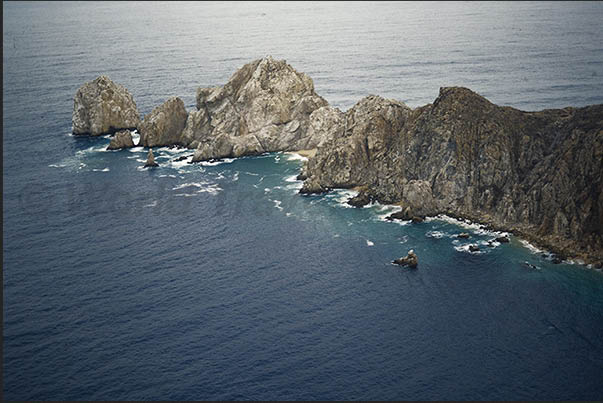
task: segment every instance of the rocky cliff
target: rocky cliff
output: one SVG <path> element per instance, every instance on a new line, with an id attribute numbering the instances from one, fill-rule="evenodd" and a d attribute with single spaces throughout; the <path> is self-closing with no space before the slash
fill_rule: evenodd
<path id="1" fill-rule="evenodd" d="M 512 231 L 561 255 L 578 257 L 591 262 L 603 262 L 603 105 L 532 112 L 525 112 L 509 107 L 500 107 L 466 88 L 442 88 L 434 103 L 413 110 L 399 102 L 375 96 L 368 96 L 346 112 L 343 119 L 330 125 L 328 130 L 342 134 L 322 143 L 314 157 L 307 162 L 301 175 L 305 180 L 301 193 L 325 192 L 332 188 L 359 188 L 363 201 L 375 200 L 385 203 L 399 203 L 412 216 L 444 214 L 468 218 Z"/>
<path id="2" fill-rule="evenodd" d="M 171 97 L 158 107 L 154 108 L 152 112 L 145 116 L 139 127 L 140 136 L 139 145 L 147 147 L 177 145 L 182 145 L 180 141 L 181 135 L 186 123 L 188 115 L 183 102 L 179 97 Z"/>
<path id="3" fill-rule="evenodd" d="M 358 206 L 374 201 L 400 204 L 403 208 L 399 215 L 418 222 L 425 216 L 443 213 L 486 223 L 496 228 L 508 230 L 564 256 L 575 256 L 597 263 L 603 262 L 603 105 L 530 112 L 495 105 L 469 89 L 456 87 L 442 88 L 434 103 L 413 110 L 400 102 L 375 96 L 367 96 L 345 113 L 331 107 L 315 92 L 312 80 L 285 62 L 266 57 L 243 65 L 223 87 L 199 88 L 196 95 L 196 111 L 187 112 L 181 99 L 173 97 L 155 109 L 141 122 L 132 97 L 125 89 L 104 76 L 82 86 L 75 94 L 72 131 L 76 134 L 106 134 L 125 128 L 139 128 L 140 146 L 180 145 L 195 149 L 193 161 L 258 154 L 264 152 L 318 149 L 305 165 L 298 178 L 305 179 L 301 193 L 321 193 L 333 188 L 358 188 L 361 194 L 350 202 Z M 116 135 L 114 146 L 128 138 Z"/>
<path id="4" fill-rule="evenodd" d="M 315 111 L 317 115 L 329 114 L 332 109 L 328 108 L 318 112 L 321 107 L 327 107 L 327 102 L 315 93 L 312 80 L 306 75 L 298 72 L 283 60 L 274 60 L 271 56 L 246 64 L 236 72 L 224 86 L 211 88 L 198 88 L 196 96 L 197 110 L 189 114 L 180 143 L 196 149 L 193 160 L 198 161 L 232 156 L 236 157 L 267 152 L 297 150 L 313 148 L 323 141 L 327 131 L 314 132 L 310 130 L 312 115 Z"/>
<path id="5" fill-rule="evenodd" d="M 122 86 L 115 83 L 107 76 L 101 75 L 94 80 L 83 85 L 77 90 L 74 99 L 74 105 L 72 117 L 73 135 L 91 135 L 96 136 L 115 132 L 122 129 L 136 129 L 140 122 L 140 117 L 135 103 L 131 94 Z"/>

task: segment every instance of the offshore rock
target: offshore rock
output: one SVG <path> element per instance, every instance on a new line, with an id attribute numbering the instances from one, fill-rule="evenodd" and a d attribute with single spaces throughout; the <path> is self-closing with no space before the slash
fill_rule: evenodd
<path id="1" fill-rule="evenodd" d="M 152 150 L 152 148 L 149 148 L 149 150 L 147 160 L 144 166 L 145 167 L 155 167 L 159 166 L 158 163 L 155 162 L 154 157 Z"/>
<path id="2" fill-rule="evenodd" d="M 188 117 L 183 101 L 178 97 L 171 97 L 161 105 L 153 109 L 151 113 L 145 116 L 139 127 L 140 137 L 139 146 L 151 147 L 156 146 L 180 145 L 180 139 Z"/>
<path id="3" fill-rule="evenodd" d="M 197 110 L 188 115 L 179 143 L 196 149 L 193 160 L 198 161 L 208 160 L 212 158 L 235 157 L 278 151 L 293 151 L 315 148 L 333 134 L 329 129 L 333 127 L 339 128 L 339 120 L 342 115 L 337 109 L 329 108 L 326 101 L 315 93 L 312 80 L 306 75 L 298 72 L 283 60 L 275 60 L 270 56 L 247 64 L 237 71 L 223 87 L 201 88 L 197 90 Z"/>
<path id="4" fill-rule="evenodd" d="M 497 106 L 469 89 L 458 87 L 440 88 L 440 94 L 433 103 L 412 110 L 402 103 L 375 96 L 366 97 L 345 113 L 344 123 L 335 123 L 327 130 L 341 134 L 324 142 L 304 168 L 305 181 L 301 191 L 307 193 L 334 188 L 368 187 L 379 203 L 395 203 L 410 209 L 392 218 L 411 219 L 415 216 L 451 215 L 485 223 L 495 228 L 505 229 L 559 255 L 577 257 L 588 262 L 603 261 L 603 105 L 527 112 L 508 107 Z"/>
<path id="5" fill-rule="evenodd" d="M 134 147 L 134 143 L 133 141 L 131 132 L 128 130 L 123 130 L 118 132 L 113 136 L 107 149 L 108 150 L 116 150 L 130 148 Z"/>
<path id="6" fill-rule="evenodd" d="M 418 258 L 416 254 L 415 255 L 414 250 L 410 250 L 407 255 L 407 256 L 394 260 L 392 263 L 403 266 L 407 266 L 411 268 L 416 268 L 418 264 Z"/>
<path id="7" fill-rule="evenodd" d="M 357 196 L 350 198 L 346 203 L 354 207 L 362 207 L 369 204 L 373 201 L 373 197 L 370 194 L 370 193 L 365 190 L 361 190 L 358 194 Z"/>
<path id="8" fill-rule="evenodd" d="M 95 136 L 113 133 L 122 129 L 136 129 L 140 122 L 140 117 L 133 98 L 126 88 L 113 82 L 109 77 L 102 75 L 94 80 L 86 83 L 79 88 L 75 94 L 72 118 L 73 135 L 91 135 Z"/>
<path id="9" fill-rule="evenodd" d="M 470 244 L 468 248 L 470 252 L 476 252 L 480 251 L 480 250 L 479 246 L 474 244 Z"/>

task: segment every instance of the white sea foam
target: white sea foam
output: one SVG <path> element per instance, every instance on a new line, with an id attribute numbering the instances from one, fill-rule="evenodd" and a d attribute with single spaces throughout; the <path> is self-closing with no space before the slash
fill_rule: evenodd
<path id="1" fill-rule="evenodd" d="M 333 198 L 337 203 L 338 206 L 346 208 L 353 208 L 355 207 L 350 205 L 346 202 L 350 199 L 358 195 L 359 192 L 349 189 L 337 189 L 333 194 Z"/>
<path id="2" fill-rule="evenodd" d="M 238 181 L 239 177 L 239 171 L 236 171 L 233 176 L 232 179 L 233 183 L 235 181 Z"/>
<path id="3" fill-rule="evenodd" d="M 68 165 L 62 164 L 51 164 L 47 166 L 50 166 L 48 167 L 61 168 L 65 167 Z"/>
<path id="4" fill-rule="evenodd" d="M 287 160 L 292 161 L 298 160 L 303 161 L 307 161 L 308 159 L 308 158 L 297 153 L 293 152 L 288 152 L 287 154 L 286 152 Z"/>
<path id="5" fill-rule="evenodd" d="M 368 247 L 374 246 L 374 243 L 371 241 L 367 239 L 366 242 Z"/>
<path id="6" fill-rule="evenodd" d="M 105 152 L 109 150 L 106 150 L 107 145 L 103 145 L 101 146 L 93 146 L 83 150 L 78 151 L 74 154 L 77 156 L 81 156 L 92 153 L 101 152 Z"/>
<path id="7" fill-rule="evenodd" d="M 508 232 L 504 232 L 488 230 L 485 225 L 478 223 L 474 223 L 468 220 L 461 220 L 442 214 L 432 217 L 426 217 L 425 222 L 441 221 L 461 227 L 465 229 L 472 230 L 472 232 L 478 235 L 491 236 L 509 236 Z"/>
<path id="8" fill-rule="evenodd" d="M 377 220 L 379 221 L 390 222 L 390 220 L 385 219 L 390 215 L 397 212 L 402 211 L 402 207 L 401 206 L 391 205 L 382 205 L 378 204 L 380 205 L 376 205 L 376 209 L 378 212 L 382 212 L 384 214 L 378 214 L 377 216 Z M 408 222 L 403 221 L 404 225 L 408 224 Z M 393 221 L 400 223 L 398 219 Z"/>
<path id="9" fill-rule="evenodd" d="M 166 153 L 173 154 L 180 154 L 192 151 L 186 148 L 175 148 L 165 147 L 161 147 L 159 148 L 154 149 L 154 152 Z"/>
<path id="10" fill-rule="evenodd" d="M 111 170 L 108 167 L 107 168 L 101 169 L 92 169 L 92 171 L 99 172 L 108 172 Z"/>
<path id="11" fill-rule="evenodd" d="M 138 144 L 139 143 L 140 135 L 138 131 L 136 130 L 135 130 L 131 132 L 132 139 L 134 144 Z"/>
<path id="12" fill-rule="evenodd" d="M 520 243 L 531 252 L 534 254 L 541 254 L 545 252 L 541 249 L 531 244 L 527 241 L 522 239 L 519 239 Z"/>
<path id="13" fill-rule="evenodd" d="M 482 250 L 478 251 L 474 251 L 474 252 L 469 250 L 470 245 L 473 245 L 471 244 L 464 244 L 462 245 L 454 246 L 454 249 L 460 252 L 468 253 L 471 254 L 475 254 L 475 255 L 484 253 L 484 251 Z"/>
<path id="14" fill-rule="evenodd" d="M 409 236 L 405 235 L 401 237 L 400 236 L 400 241 L 399 243 L 403 244 L 407 242 L 408 241 L 408 237 Z"/>
<path id="15" fill-rule="evenodd" d="M 233 158 L 225 158 L 225 159 L 218 161 L 208 162 L 210 161 L 203 161 L 199 163 L 203 166 L 215 166 L 223 164 L 231 163 L 236 160 Z"/>
<path id="16" fill-rule="evenodd" d="M 440 231 L 429 231 L 427 232 L 426 232 L 425 236 L 428 237 L 439 239 L 443 238 L 444 236 L 448 236 L 448 234 L 446 234 Z"/>
<path id="17" fill-rule="evenodd" d="M 158 204 L 157 200 L 154 200 L 154 201 L 150 203 L 143 206 L 144 207 L 153 207 L 157 206 L 157 202 Z"/>
<path id="18" fill-rule="evenodd" d="M 297 193 L 297 191 L 303 187 L 303 183 L 302 182 L 298 182 L 286 186 L 285 189 L 290 190 L 295 190 L 295 193 Z"/>
<path id="19" fill-rule="evenodd" d="M 277 208 L 282 211 L 283 210 L 283 206 L 282 208 L 281 205 L 282 201 L 280 200 L 272 200 L 274 203 L 276 208 Z"/>
<path id="20" fill-rule="evenodd" d="M 297 180 L 297 175 L 290 175 L 292 176 L 288 176 L 283 179 L 287 182 L 301 182 Z"/>
<path id="21" fill-rule="evenodd" d="M 209 193 L 213 195 L 215 195 L 224 189 L 220 188 L 217 184 L 212 184 L 198 190 L 197 189 L 197 193 L 205 193 L 203 192 Z"/>
<path id="22" fill-rule="evenodd" d="M 174 168 L 181 168 L 187 166 L 190 161 L 192 161 L 192 156 L 184 160 L 176 161 L 170 161 L 170 165 Z"/>
<path id="23" fill-rule="evenodd" d="M 264 192 L 267 193 L 271 191 L 272 190 L 268 188 L 264 188 Z"/>
<path id="24" fill-rule="evenodd" d="M 176 175 L 166 174 L 162 174 L 164 175 L 160 175 L 157 177 L 162 177 L 177 178 L 177 176 Z"/>
<path id="25" fill-rule="evenodd" d="M 130 148 L 127 151 L 136 153 L 145 152 L 145 151 L 144 147 L 140 146 L 136 147 Z"/>
<path id="26" fill-rule="evenodd" d="M 223 189 L 218 186 L 218 184 L 214 184 L 206 182 L 192 182 L 190 183 L 186 183 L 175 186 L 172 190 L 177 190 L 184 189 L 190 187 L 195 187 L 199 189 L 195 193 L 201 193 L 206 192 L 214 195 Z M 176 194 L 176 196 L 181 195 L 187 195 L 185 194 Z M 189 194 L 191 196 L 195 194 Z"/>

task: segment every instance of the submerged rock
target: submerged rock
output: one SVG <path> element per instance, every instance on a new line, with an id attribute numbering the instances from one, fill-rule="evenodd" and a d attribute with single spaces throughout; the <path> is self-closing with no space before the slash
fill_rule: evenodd
<path id="1" fill-rule="evenodd" d="M 183 101 L 177 97 L 171 97 L 161 105 L 153 109 L 151 113 L 145 116 L 139 128 L 140 135 L 139 146 L 150 147 L 157 146 L 178 145 L 188 116 Z"/>
<path id="2" fill-rule="evenodd" d="M 182 155 L 184 156 L 180 156 L 174 159 L 175 162 L 177 162 L 185 160 L 189 158 L 190 157 L 192 157 L 192 155 Z"/>
<path id="3" fill-rule="evenodd" d="M 414 250 L 410 250 L 406 256 L 395 260 L 392 263 L 403 266 L 407 266 L 411 268 L 416 268 L 418 264 L 418 257 L 414 252 Z"/>
<path id="4" fill-rule="evenodd" d="M 503 236 L 495 238 L 495 241 L 501 243 L 509 243 L 510 241 L 510 239 L 506 236 Z"/>
<path id="5" fill-rule="evenodd" d="M 116 150 L 130 148 L 134 147 L 134 143 L 132 137 L 132 133 L 128 130 L 123 130 L 118 132 L 113 136 L 107 149 L 108 150 Z"/>
<path id="6" fill-rule="evenodd" d="M 152 150 L 152 148 L 150 148 L 148 154 L 147 160 L 144 166 L 145 167 L 155 167 L 159 166 L 158 163 L 155 162 L 154 157 Z"/>
<path id="7" fill-rule="evenodd" d="M 457 238 L 466 239 L 467 239 L 471 236 L 467 233 L 461 233 L 457 235 Z"/>
<path id="8" fill-rule="evenodd" d="M 75 94 L 72 118 L 72 131 L 74 135 L 91 135 L 95 136 L 113 133 L 122 129 L 136 129 L 140 123 L 140 117 L 136 105 L 132 96 L 125 87 L 115 83 L 107 76 L 101 75 L 94 80 L 86 83 L 79 88 Z"/>
<path id="9" fill-rule="evenodd" d="M 470 252 L 476 252 L 480 251 L 480 250 L 479 246 L 474 244 L 470 244 L 468 248 Z"/>
<path id="10" fill-rule="evenodd" d="M 287 151 L 315 148 L 318 144 L 322 144 L 331 133 L 322 129 L 323 123 L 337 121 L 339 116 L 336 109 L 327 108 L 315 113 L 320 108 L 327 106 L 327 102 L 315 93 L 312 80 L 306 75 L 298 72 L 283 60 L 275 60 L 270 56 L 247 64 L 237 71 L 223 87 L 201 88 L 197 89 L 197 110 L 189 113 L 180 143 L 196 149 L 193 161 L 201 161 L 213 158 L 234 157 L 259 154 L 264 152 Z M 312 127 L 311 114 L 315 119 Z"/>

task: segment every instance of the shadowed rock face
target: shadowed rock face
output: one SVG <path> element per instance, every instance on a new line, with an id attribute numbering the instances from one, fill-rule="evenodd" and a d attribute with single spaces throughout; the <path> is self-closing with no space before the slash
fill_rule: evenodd
<path id="1" fill-rule="evenodd" d="M 143 121 L 139 126 L 140 137 L 139 142 L 140 146 L 150 147 L 157 146 L 177 145 L 181 144 L 180 139 L 187 120 L 187 113 L 183 101 L 177 97 L 171 97 L 161 105 L 153 109 L 151 113 L 145 116 Z"/>
<path id="2" fill-rule="evenodd" d="M 412 215 L 433 215 L 441 213 L 469 218 L 513 231 L 560 254 L 577 256 L 590 261 L 603 261 L 603 181 L 603 105 L 534 112 L 525 112 L 508 107 L 500 107 L 466 88 L 442 88 L 434 103 L 412 110 L 401 103 L 373 96 L 363 99 L 345 114 L 344 124 L 338 123 L 328 129 L 335 132 L 342 130 L 344 134 L 324 142 L 302 171 L 306 178 L 301 193 L 325 192 L 329 189 L 361 186 L 370 197 L 384 203 L 400 203 Z"/>
<path id="3" fill-rule="evenodd" d="M 84 84 L 77 90 L 74 100 L 74 107 L 72 116 L 73 134 L 78 135 L 90 135 L 97 136 L 115 132 L 121 129 L 134 129 L 140 124 L 140 118 L 136 105 L 131 94 L 122 86 L 111 81 L 107 76 L 101 75 L 93 81 Z"/>
<path id="4" fill-rule="evenodd" d="M 327 106 L 327 102 L 315 93 L 312 80 L 306 75 L 298 72 L 283 60 L 279 61 L 267 57 L 247 64 L 237 71 L 224 87 L 202 88 L 197 89 L 197 110 L 189 114 L 180 142 L 196 149 L 193 160 L 198 161 L 221 157 L 251 155 L 266 152 L 296 150 L 313 148 L 323 141 L 328 132 L 324 130 L 313 130 L 310 123 L 312 114 L 320 108 Z M 337 119 L 338 111 L 328 107 L 317 113 L 324 120 Z"/>

